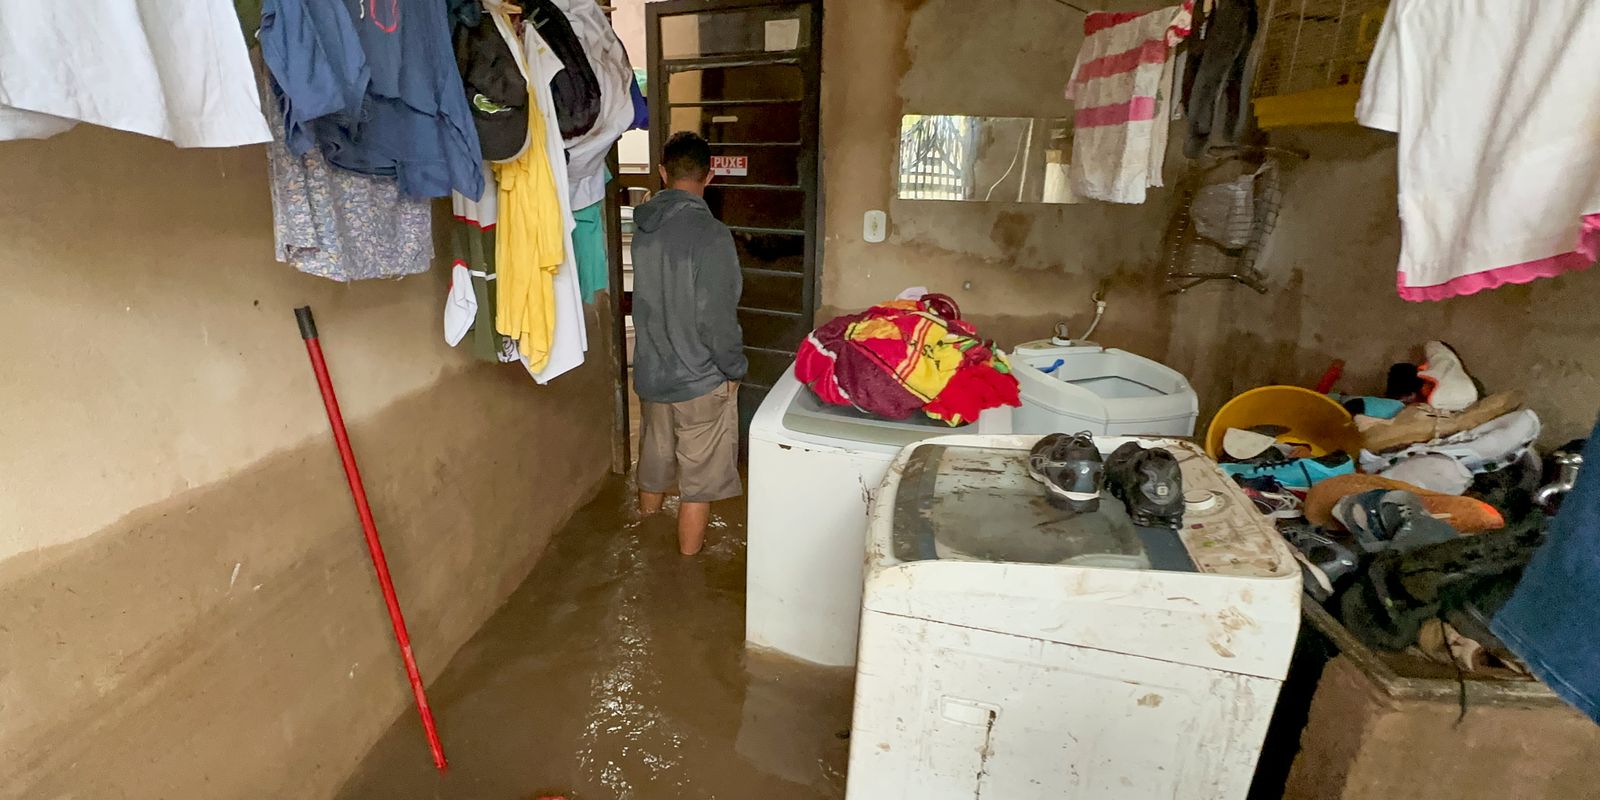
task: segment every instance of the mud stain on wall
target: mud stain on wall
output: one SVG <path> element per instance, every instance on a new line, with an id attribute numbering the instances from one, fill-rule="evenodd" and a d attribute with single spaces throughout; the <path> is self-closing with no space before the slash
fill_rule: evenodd
<path id="1" fill-rule="evenodd" d="M 1032 231 L 1033 219 L 1026 215 L 1014 212 L 1005 212 L 997 215 L 991 228 L 990 238 L 1000 249 L 1003 257 L 1016 257 Z"/>
<path id="2" fill-rule="evenodd" d="M 1097 339 L 1159 358 L 1166 345 L 1167 335 L 1147 335 L 1160 324 L 1159 249 L 1170 197 L 1161 189 L 1143 206 L 1096 204 L 1061 206 L 991 202 L 902 201 L 894 198 L 899 123 L 902 113 L 1059 117 L 1071 113 L 1062 92 L 1081 38 L 1082 16 L 1050 0 L 1007 0 L 978 4 L 953 0 L 855 0 L 828 4 L 824 41 L 823 166 L 827 195 L 820 319 L 887 299 L 909 286 L 920 285 L 952 295 L 985 335 L 1007 344 L 1047 336 L 1056 321 L 1093 315 L 1089 297 L 1102 285 L 1112 286 L 1112 304 Z M 888 241 L 872 245 L 861 240 L 862 215 L 873 208 L 889 213 Z M 1109 338 L 1127 331 L 1137 332 L 1132 340 Z"/>
<path id="3" fill-rule="evenodd" d="M 229 478 L 141 509 L 88 538 L 0 562 L 0 706 L 6 710 L 0 748 L 8 772 L 0 797 L 327 797 L 391 720 L 408 711 L 409 693 L 333 443 L 319 439 L 269 457 Z M 439 382 L 352 426 L 352 435 L 424 675 L 432 677 L 532 568 L 552 532 L 599 487 L 609 465 L 610 418 L 592 411 L 608 393 L 608 373 L 598 358 L 549 387 L 536 387 L 517 369 L 474 366 L 448 373 Z"/>
<path id="4" fill-rule="evenodd" d="M 1520 389 L 1544 422 L 1543 444 L 1551 446 L 1589 433 L 1600 406 L 1600 319 L 1592 311 L 1593 298 L 1600 295 L 1600 269 L 1433 303 L 1406 303 L 1394 291 L 1400 244 L 1393 136 L 1350 127 L 1283 135 L 1281 141 L 1310 151 L 1311 159 L 1286 173 L 1282 212 L 1268 252 L 1269 293 L 1217 285 L 1174 300 L 1170 347 L 1173 366 L 1191 376 L 1202 399 L 1202 426 L 1215 408 L 1237 392 L 1272 382 L 1312 386 L 1335 358 L 1345 361 L 1344 376 L 1337 388 L 1348 393 L 1382 392 L 1385 371 L 1392 362 L 1420 360 L 1422 344 L 1432 338 L 1450 343 L 1460 354 L 1466 367 L 1489 391 Z"/>

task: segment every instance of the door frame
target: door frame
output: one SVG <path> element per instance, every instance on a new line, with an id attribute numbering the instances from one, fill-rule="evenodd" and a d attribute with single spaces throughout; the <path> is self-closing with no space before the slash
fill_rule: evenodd
<path id="1" fill-rule="evenodd" d="M 645 3 L 650 123 L 650 184 L 659 191 L 658 157 L 669 133 L 670 111 L 668 80 L 672 73 L 714 67 L 756 66 L 770 64 L 795 64 L 801 69 L 805 87 L 800 105 L 800 156 L 799 181 L 804 197 L 802 212 L 804 228 L 801 317 L 808 328 L 814 324 L 820 300 L 823 201 L 822 192 L 821 111 L 823 28 L 824 0 L 661 0 Z M 663 57 L 660 18 L 701 13 L 777 6 L 810 6 L 807 46 L 799 50 L 725 54 L 677 58 Z"/>

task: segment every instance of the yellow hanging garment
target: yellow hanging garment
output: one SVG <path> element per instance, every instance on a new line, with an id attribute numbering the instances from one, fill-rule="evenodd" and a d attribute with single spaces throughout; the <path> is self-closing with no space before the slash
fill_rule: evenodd
<path id="1" fill-rule="evenodd" d="M 530 372 L 540 372 L 548 359 L 556 324 L 553 280 L 565 256 L 564 233 L 559 199 L 546 148 L 546 121 L 532 102 L 528 103 L 529 145 L 521 157 L 509 163 L 494 165 L 499 184 L 498 223 L 496 227 L 496 330 L 516 340 Z"/>

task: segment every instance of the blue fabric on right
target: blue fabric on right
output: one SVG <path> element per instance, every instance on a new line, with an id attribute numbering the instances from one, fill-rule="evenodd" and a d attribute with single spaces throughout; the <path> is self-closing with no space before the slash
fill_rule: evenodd
<path id="1" fill-rule="evenodd" d="M 628 130 L 648 130 L 649 124 L 649 113 L 647 101 L 641 89 L 636 70 L 636 79 L 630 87 L 630 95 L 634 110 L 634 118 Z"/>
<path id="2" fill-rule="evenodd" d="M 1600 465 L 1600 421 L 1583 448 L 1584 464 L 1570 493 L 1564 498 L 1543 545 L 1534 555 L 1509 601 L 1492 620 L 1491 629 L 1553 692 L 1600 724 Z"/>

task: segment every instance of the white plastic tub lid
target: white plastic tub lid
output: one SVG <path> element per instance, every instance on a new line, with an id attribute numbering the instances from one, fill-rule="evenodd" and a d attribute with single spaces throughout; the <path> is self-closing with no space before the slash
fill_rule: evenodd
<path id="1" fill-rule="evenodd" d="M 784 414 L 783 425 L 789 430 L 846 441 L 902 446 L 938 436 L 962 432 L 963 426 L 953 427 L 918 413 L 905 420 L 888 420 L 873 416 L 852 408 L 825 404 L 807 387 L 801 386 Z"/>

